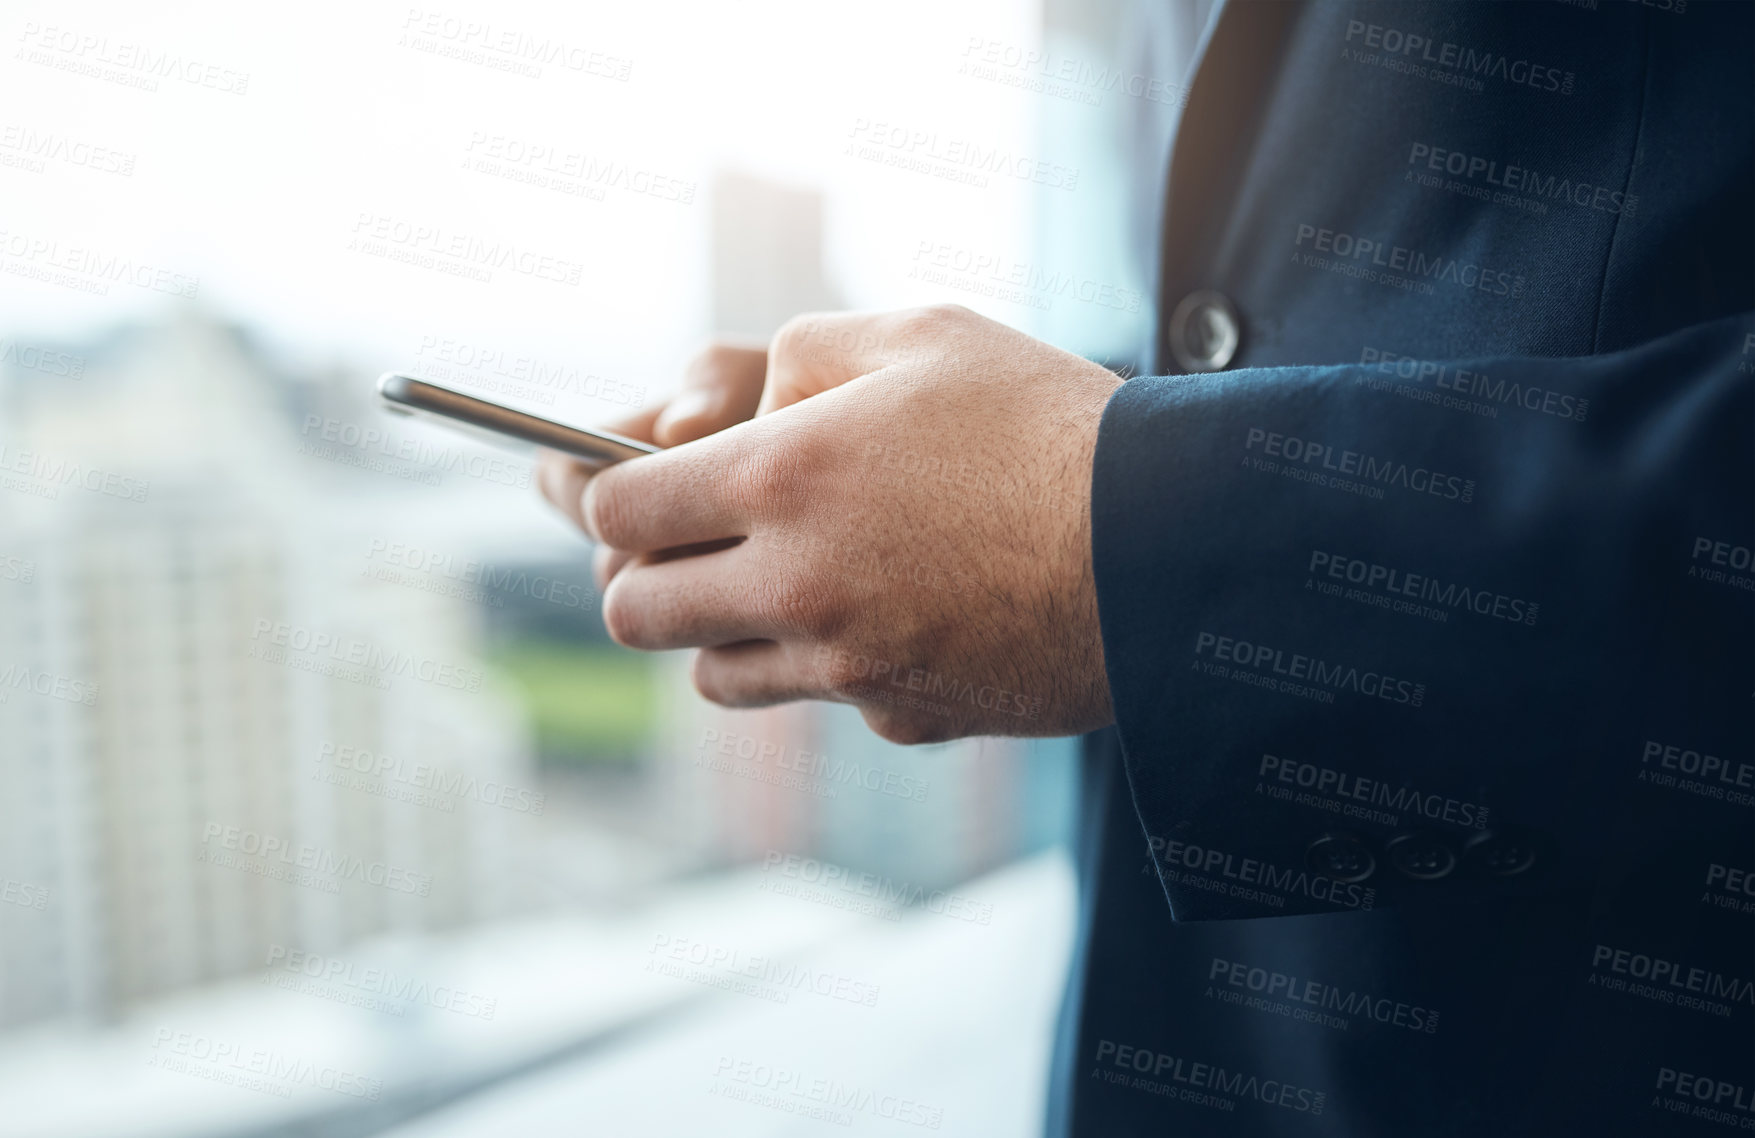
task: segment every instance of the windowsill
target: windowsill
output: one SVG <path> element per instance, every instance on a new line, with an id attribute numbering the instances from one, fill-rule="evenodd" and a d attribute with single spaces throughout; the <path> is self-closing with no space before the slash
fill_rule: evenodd
<path id="1" fill-rule="evenodd" d="M 1070 940 L 1074 883 L 1064 856 L 1053 852 L 1022 861 L 958 888 L 960 897 L 992 909 L 988 925 L 914 907 L 892 922 L 765 891 L 760 866 L 675 885 L 653 904 L 609 918 L 575 916 L 497 925 L 436 942 L 355 948 L 344 954 L 355 976 L 378 966 L 494 1002 L 492 1018 L 398 1001 L 402 1016 L 336 1002 L 367 999 L 363 986 L 328 983 L 327 996 L 268 987 L 262 976 L 185 993 L 140 1008 L 112 1029 L 49 1028 L 13 1036 L 0 1050 L 0 1097 L 17 1132 L 50 1138 L 100 1133 L 121 1137 L 259 1134 L 322 1119 L 325 1133 L 372 1134 L 403 1120 L 400 1138 L 424 1138 L 492 1132 L 577 1134 L 581 1115 L 636 1121 L 645 1133 L 724 1133 L 729 1110 L 753 1132 L 774 1131 L 787 1116 L 820 1105 L 811 1088 L 827 1084 L 871 1092 L 873 1102 L 905 1101 L 944 1111 L 942 1132 L 1035 1133 L 1042 1096 L 1018 1091 L 1042 1085 Z M 183 1071 L 154 1069 L 181 1030 L 234 1050 L 220 1059 L 179 1056 Z M 382 1080 L 377 1101 L 315 1086 L 320 1070 Z M 271 1065 L 307 1074 L 268 1080 L 271 1092 L 238 1085 Z M 323 980 L 274 969 L 267 976 L 314 987 Z M 797 1075 L 777 1087 L 761 1066 Z M 716 960 L 709 974 L 690 960 Z"/>

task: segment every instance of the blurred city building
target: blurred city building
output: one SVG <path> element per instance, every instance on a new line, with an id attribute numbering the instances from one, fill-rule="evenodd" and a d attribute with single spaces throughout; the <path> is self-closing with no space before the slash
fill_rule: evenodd
<path id="1" fill-rule="evenodd" d="M 420 531 L 420 505 L 452 495 L 502 511 L 505 496 L 533 490 L 457 479 L 449 440 L 350 452 L 348 429 L 407 431 L 372 407 L 365 376 L 317 369 L 310 381 L 279 375 L 240 331 L 198 315 L 56 350 L 81 362 L 78 380 L 14 368 L 5 374 L 0 567 L 0 777 L 0 872 L 16 902 L 0 906 L 0 1025 L 70 1016 L 104 1020 L 151 996 L 263 968 L 272 949 L 326 953 L 383 934 L 435 932 L 552 905 L 622 896 L 665 876 L 790 856 L 817 858 L 879 879 L 904 905 L 1055 840 L 1065 823 L 1065 745 L 981 738 L 921 749 L 883 743 L 848 708 L 803 704 L 746 713 L 712 707 L 691 690 L 685 653 L 651 663 L 606 644 L 591 595 L 586 611 L 495 595 L 372 557 L 390 537 Z M 580 754 L 560 769 L 539 767 L 530 709 L 480 655 L 534 638 L 570 646 L 620 672 L 656 669 L 656 707 L 633 756 Z M 809 208 L 765 210 L 765 217 L 816 224 Z M 545 565 L 554 552 L 509 552 Z"/>
<path id="2" fill-rule="evenodd" d="M 119 336 L 83 353 L 79 381 L 15 372 L 8 377 L 0 561 L 0 730 L 0 872 L 33 902 L 0 907 L 0 1024 L 64 1015 L 106 1017 L 153 994 L 263 967 L 269 945 L 324 952 L 375 934 L 451 927 L 508 912 L 516 859 L 509 809 L 495 804 L 503 792 L 535 793 L 529 749 L 517 711 L 485 680 L 466 693 L 439 681 L 438 666 L 475 678 L 467 630 L 445 618 L 440 599 L 395 608 L 375 604 L 325 557 L 336 503 L 308 490 L 269 375 L 232 330 L 197 318 Z M 319 635 L 345 648 L 298 651 Z"/>
<path id="3" fill-rule="evenodd" d="M 598 1029 L 627 982 L 583 964 L 584 929 L 621 929 L 667 898 L 764 890 L 764 935 L 788 944 L 833 920 L 935 913 L 942 930 L 986 934 L 992 905 L 968 901 L 964 882 L 1063 838 L 1070 808 L 1071 748 L 1065 741 L 974 739 L 915 749 L 884 743 L 847 707 L 812 703 L 741 712 L 711 706 L 691 689 L 686 652 L 644 657 L 608 643 L 581 541 L 538 504 L 526 461 L 382 412 L 365 369 L 307 360 L 196 309 L 73 344 L 0 341 L 0 787 L 0 1029 L 73 1027 L 13 1056 L 0 1079 L 78 1081 L 107 1039 L 133 1039 L 152 1018 L 211 999 L 277 1032 L 303 1022 L 301 1047 L 441 1055 L 457 1086 L 487 1084 Z M 730 174 L 714 180 L 715 325 L 761 337 L 794 313 L 843 303 L 822 272 L 824 205 L 815 193 Z M 470 985 L 522 1007 L 488 1050 L 434 1027 L 417 997 L 348 1008 L 360 988 L 300 990 L 343 1005 L 321 1030 L 289 1012 L 276 986 L 226 983 L 254 975 L 280 982 L 294 953 L 416 977 L 482 976 Z M 404 1091 L 385 1119 L 426 1108 L 418 1063 L 378 1068 Z M 504 970 L 509 967 L 566 999 L 543 1021 Z M 679 991 L 664 980 L 616 1015 L 653 1015 Z M 452 367 L 443 378 L 495 393 L 490 369 Z M 789 889 L 825 878 L 844 884 L 800 897 Z M 559 374 L 608 383 L 562 360 Z"/>
<path id="4" fill-rule="evenodd" d="M 850 707 L 802 703 L 757 711 L 727 711 L 696 697 L 686 677 L 687 657 L 671 660 L 672 681 L 664 686 L 670 709 L 658 748 L 659 776 L 676 840 L 703 862 L 762 860 L 789 854 L 818 857 L 890 884 L 897 895 L 940 889 L 1056 840 L 1066 824 L 1072 755 L 1066 743 L 966 738 L 943 746 L 907 748 L 875 736 Z M 846 307 L 825 271 L 825 206 L 820 193 L 743 174 L 722 171 L 714 179 L 712 242 L 714 327 L 761 340 L 795 314 Z"/>

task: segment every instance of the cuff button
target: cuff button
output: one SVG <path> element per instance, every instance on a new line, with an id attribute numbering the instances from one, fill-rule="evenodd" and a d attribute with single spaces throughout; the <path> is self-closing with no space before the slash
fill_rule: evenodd
<path id="1" fill-rule="evenodd" d="M 1354 883 L 1369 878 L 1375 871 L 1376 861 L 1368 847 L 1355 835 L 1343 832 L 1330 832 L 1319 836 L 1309 847 L 1306 854 L 1306 864 L 1311 871 L 1344 883 Z"/>
<path id="2" fill-rule="evenodd" d="M 1399 834 L 1386 843 L 1386 853 L 1391 864 L 1401 875 L 1410 879 L 1426 881 L 1440 879 L 1449 875 L 1457 865 L 1458 858 L 1445 840 L 1437 834 L 1417 831 Z"/>
<path id="3" fill-rule="evenodd" d="M 1464 856 L 1471 864 L 1487 874 L 1496 877 L 1510 877 L 1525 873 L 1535 864 L 1537 857 L 1534 844 L 1523 835 L 1515 832 L 1490 830 L 1474 835 L 1465 845 Z"/>

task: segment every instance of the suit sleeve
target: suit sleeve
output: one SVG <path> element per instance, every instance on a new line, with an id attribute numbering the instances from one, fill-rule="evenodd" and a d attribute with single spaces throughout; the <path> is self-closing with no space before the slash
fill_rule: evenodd
<path id="1" fill-rule="evenodd" d="M 1741 317 L 1704 324 L 1621 353 L 1569 359 L 1394 360 L 1129 380 L 1103 414 L 1093 474 L 1093 553 L 1108 677 L 1144 846 L 1178 921 L 1465 903 L 1493 896 L 1630 887 L 1662 865 L 1747 864 L 1755 782 L 1751 738 L 1755 517 L 1755 325 Z"/>

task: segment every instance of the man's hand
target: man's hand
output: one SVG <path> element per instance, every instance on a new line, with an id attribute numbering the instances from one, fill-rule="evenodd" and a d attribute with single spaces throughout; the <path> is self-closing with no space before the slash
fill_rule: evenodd
<path id="1" fill-rule="evenodd" d="M 1092 460 L 1102 408 L 1120 381 L 1108 371 L 957 306 L 879 314 L 826 314 L 795 318 L 770 344 L 760 417 L 677 448 L 612 467 L 586 483 L 578 517 L 599 543 L 631 555 L 605 591 L 603 618 L 616 641 L 641 649 L 699 648 L 693 679 L 705 697 L 729 706 L 756 706 L 808 697 L 850 702 L 884 738 L 912 744 L 972 734 L 1057 735 L 1093 729 L 1111 721 L 1092 570 L 1089 504 Z"/>
<path id="2" fill-rule="evenodd" d="M 750 419 L 756 412 L 763 390 L 767 359 L 765 347 L 718 340 L 696 355 L 685 368 L 682 388 L 670 401 L 645 409 L 606 428 L 616 433 L 667 448 L 691 441 Z M 594 470 L 569 456 L 544 450 L 538 463 L 538 483 L 545 497 L 578 525 L 584 526 L 580 509 L 583 491 Z M 599 544 L 594 555 L 594 576 L 601 591 L 627 561 L 630 554 Z"/>

